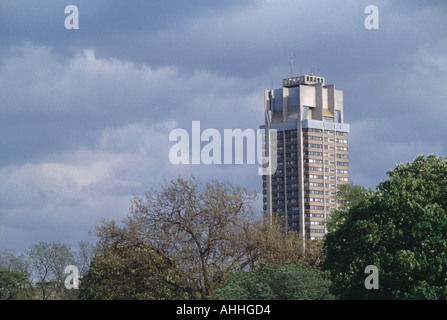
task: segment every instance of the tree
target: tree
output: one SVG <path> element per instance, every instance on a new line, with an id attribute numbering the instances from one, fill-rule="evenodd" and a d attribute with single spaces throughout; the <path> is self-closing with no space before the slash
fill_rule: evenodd
<path id="1" fill-rule="evenodd" d="M 28 275 L 17 270 L 10 270 L 1 266 L 0 267 L 0 300 L 22 300 L 29 299 L 30 287 L 30 283 L 28 277 Z"/>
<path id="2" fill-rule="evenodd" d="M 25 274 L 29 276 L 31 272 L 30 269 L 30 263 L 25 254 L 22 254 L 24 253 L 18 255 L 14 253 L 14 252 L 7 249 L 5 249 L 0 252 L 0 266 L 1 266 L 6 269 L 11 270 L 17 271 L 21 273 Z"/>
<path id="3" fill-rule="evenodd" d="M 338 186 L 336 196 L 338 204 L 339 202 L 338 209 L 341 210 L 346 210 L 350 208 L 348 207 L 355 206 L 359 202 L 365 197 L 373 193 L 373 190 L 366 188 L 362 186 L 350 183 L 348 184 L 342 184 Z"/>
<path id="4" fill-rule="evenodd" d="M 85 275 L 91 264 L 94 258 L 95 254 L 95 250 L 94 246 L 90 243 L 86 241 L 80 241 L 79 244 L 79 248 L 77 252 L 75 254 L 76 266 L 78 267 L 79 273 L 81 277 Z"/>
<path id="5" fill-rule="evenodd" d="M 331 217 L 327 223 L 327 227 L 329 232 L 335 230 L 337 227 L 337 225 L 342 223 L 350 207 L 353 207 L 360 202 L 366 197 L 373 195 L 373 190 L 366 188 L 362 186 L 350 183 L 348 184 L 343 184 L 338 186 L 336 195 L 336 199 L 338 206 L 336 210 L 332 212 Z"/>
<path id="6" fill-rule="evenodd" d="M 115 247 L 111 247 L 101 254 L 96 255 L 86 274 L 80 283 L 80 298 L 88 300 L 168 300 L 187 298 L 176 286 L 175 275 L 170 276 L 170 272 L 169 268 L 163 269 L 159 257 L 148 248 L 144 246 L 134 246 L 130 244 L 120 243 Z"/>
<path id="7" fill-rule="evenodd" d="M 30 268 L 29 263 L 24 254 L 18 255 L 11 251 L 5 249 L 0 252 L 0 299 L 15 300 L 28 300 L 32 299 L 33 293 L 33 288 L 30 279 Z"/>
<path id="8" fill-rule="evenodd" d="M 367 194 L 344 210 L 338 212 L 338 223 L 334 229 L 327 234 L 324 245 L 326 256 L 323 266 L 330 271 L 333 284 L 333 292 L 343 299 L 447 299 L 447 196 L 447 160 L 431 155 L 426 158 L 420 155 L 411 163 L 398 165 L 394 170 L 387 172 L 388 177 L 386 181 L 380 183 L 374 193 Z M 369 265 L 375 265 L 379 271 L 379 289 L 366 290 L 365 285 L 365 268 Z"/>
<path id="9" fill-rule="evenodd" d="M 190 299 L 207 299 L 213 297 L 215 289 L 222 283 L 225 276 L 234 271 L 242 269 L 253 263 L 255 251 L 251 246 L 250 237 L 253 233 L 253 225 L 256 220 L 253 206 L 256 195 L 239 186 L 234 186 L 228 182 L 213 181 L 209 183 L 200 183 L 194 178 L 186 180 L 180 177 L 160 186 L 162 190 L 148 192 L 145 198 L 135 196 L 132 201 L 131 212 L 123 222 L 123 227 L 118 227 L 114 221 L 104 221 L 97 229 L 99 251 L 102 256 L 94 261 L 94 268 L 88 271 L 86 278 L 96 278 L 91 274 L 104 272 L 104 266 L 110 266 L 113 259 L 131 259 L 120 263 L 124 270 L 136 270 L 130 267 L 134 260 L 147 270 L 137 269 L 143 279 L 155 271 L 156 277 L 149 278 L 150 286 L 146 286 L 143 290 L 155 290 L 152 294 L 146 292 L 147 296 L 158 298 L 161 291 L 153 288 L 166 287 L 168 292 L 174 287 L 178 297 Z M 104 292 L 96 296 L 115 296 L 121 298 L 134 298 L 138 292 L 132 292 L 129 296 L 108 294 L 103 290 L 113 290 L 112 284 L 104 281 L 88 283 Z M 131 256 L 117 254 L 123 250 L 130 250 Z M 134 281 L 133 277 L 124 277 L 122 281 Z M 89 296 L 95 296 L 91 287 Z M 141 253 L 136 250 L 146 250 Z M 104 276 L 104 280 L 110 276 Z"/>
<path id="10" fill-rule="evenodd" d="M 194 178 L 187 180 L 180 177 L 162 185 L 160 190 L 147 193 L 145 198 L 133 197 L 130 213 L 120 226 L 114 220 L 102 222 L 96 229 L 98 240 L 96 247 L 96 255 L 85 277 L 81 278 L 81 297 L 85 299 L 207 299 L 216 297 L 216 289 L 221 286 L 226 276 L 236 271 L 253 269 L 265 265 L 274 265 L 281 266 L 289 261 L 297 264 L 304 261 L 311 266 L 318 266 L 322 260 L 321 242 L 309 241 L 306 245 L 306 251 L 302 252 L 302 239 L 298 234 L 285 232 L 277 220 L 272 223 L 263 220 L 261 216 L 255 214 L 254 203 L 256 195 L 239 186 L 226 182 L 213 181 L 208 183 L 200 183 Z"/>
<path id="11" fill-rule="evenodd" d="M 253 250 L 254 262 L 253 266 L 258 265 L 271 265 L 282 266 L 288 262 L 296 264 L 304 262 L 311 266 L 318 266 L 323 260 L 322 242 L 317 240 L 304 240 L 299 233 L 291 232 L 286 232 L 282 226 L 280 219 L 273 219 L 269 221 L 260 220 L 255 223 L 250 236 L 250 245 Z M 303 240 L 306 243 L 303 250 Z"/>
<path id="12" fill-rule="evenodd" d="M 64 292 L 64 271 L 67 266 L 74 264 L 74 257 L 73 253 L 68 245 L 53 241 L 47 243 L 41 242 L 36 244 L 32 244 L 26 251 L 31 263 L 31 265 L 34 270 L 38 280 L 37 285 L 39 288 L 42 299 L 45 300 L 51 297 Z"/>
<path id="13" fill-rule="evenodd" d="M 224 300 L 323 300 L 334 299 L 334 296 L 329 292 L 330 282 L 326 279 L 324 274 L 316 267 L 310 267 L 301 263 L 297 265 L 292 263 L 287 263 L 283 266 L 265 265 L 258 267 L 251 271 L 239 271 L 232 274 L 226 279 L 223 287 L 218 290 L 218 298 Z"/>

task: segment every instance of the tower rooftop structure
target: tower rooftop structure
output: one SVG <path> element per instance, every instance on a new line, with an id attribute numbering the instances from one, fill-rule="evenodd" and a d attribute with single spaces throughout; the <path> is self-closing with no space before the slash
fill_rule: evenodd
<path id="1" fill-rule="evenodd" d="M 323 77 L 315 76 L 314 74 L 310 73 L 311 74 L 300 75 L 302 76 L 289 77 L 283 78 L 283 87 L 288 87 L 286 88 L 302 85 L 309 85 L 313 84 L 322 83 L 323 87 L 325 84 L 325 78 Z"/>

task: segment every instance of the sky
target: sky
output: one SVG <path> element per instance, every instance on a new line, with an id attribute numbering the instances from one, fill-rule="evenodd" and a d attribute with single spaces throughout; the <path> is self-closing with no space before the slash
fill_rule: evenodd
<path id="1" fill-rule="evenodd" d="M 0 0 L 0 248 L 21 252 L 34 242 L 57 241 L 75 245 L 80 241 L 97 241 L 90 233 L 104 219 L 123 220 L 129 212 L 132 197 L 160 187 L 161 182 L 180 176 L 187 178 L 193 175 L 202 180 L 226 180 L 262 194 L 257 165 L 174 165 L 169 161 L 170 133 L 175 127 L 191 131 L 192 121 L 200 121 L 201 129 L 258 129 L 264 122 L 264 90 L 281 87 L 283 77 L 313 72 L 344 93 L 344 118 L 351 128 L 349 139 L 350 182 L 374 189 L 385 178 L 387 171 L 420 155 L 447 156 L 447 2 L 415 0 L 231 0 L 221 1 L 199 0 L 129 1 L 107 0 Z M 74 4 L 79 10 L 79 29 L 67 29 L 65 7 Z M 366 29 L 367 5 L 378 7 L 379 29 Z M 289 57 L 293 57 L 293 70 L 289 63 Z"/>

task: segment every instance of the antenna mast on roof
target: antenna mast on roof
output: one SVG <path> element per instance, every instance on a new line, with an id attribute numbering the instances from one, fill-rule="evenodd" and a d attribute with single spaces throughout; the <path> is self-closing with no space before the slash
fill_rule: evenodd
<path id="1" fill-rule="evenodd" d="M 295 54 L 291 53 L 291 54 L 288 58 L 288 60 L 290 68 L 290 76 L 293 77 L 294 75 L 294 60 Z"/>

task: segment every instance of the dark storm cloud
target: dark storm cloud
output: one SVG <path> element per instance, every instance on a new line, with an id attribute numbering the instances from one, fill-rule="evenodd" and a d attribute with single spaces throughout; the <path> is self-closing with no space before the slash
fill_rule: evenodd
<path id="1" fill-rule="evenodd" d="M 186 24 L 205 15 L 233 10 L 249 5 L 253 1 L 211 1 L 197 0 L 185 1 L 181 0 L 153 1 L 132 0 L 128 1 L 114 0 L 97 0 L 93 1 L 81 0 L 66 1 L 54 0 L 42 1 L 20 0 L 4 0 L 0 6 L 0 36 L 3 45 L 1 51 L 5 51 L 8 46 L 12 44 L 21 45 L 25 40 L 53 47 L 55 51 L 69 55 L 74 53 L 81 48 L 95 47 L 97 53 L 109 57 L 128 59 L 141 62 L 153 57 L 156 63 L 166 63 L 162 58 L 169 52 L 164 52 L 161 56 L 157 53 L 158 49 L 151 46 L 150 37 L 159 31 L 170 27 L 181 28 Z M 75 5 L 79 8 L 80 28 L 74 32 L 68 32 L 64 27 L 64 21 L 68 14 L 63 13 L 66 5 Z"/>
<path id="2" fill-rule="evenodd" d="M 191 120 L 200 120 L 203 128 L 257 128 L 263 121 L 263 90 L 281 86 L 281 78 L 289 74 L 288 56 L 294 54 L 294 74 L 314 71 L 344 92 L 345 120 L 351 124 L 350 149 L 350 178 L 355 183 L 373 188 L 399 161 L 411 161 L 419 153 L 447 154 L 446 104 L 447 68 L 446 5 L 444 1 L 297 1 L 286 0 L 264 1 L 45 1 L 5 0 L 0 3 L 0 128 L 2 157 L 0 163 L 0 243 L 21 248 L 40 239 L 63 240 L 64 234 L 77 241 L 103 217 L 119 218 L 126 214 L 130 197 L 156 186 L 165 177 L 194 174 L 202 179 L 223 178 L 260 190 L 260 180 L 255 167 L 173 166 L 168 159 L 170 129 L 178 127 L 190 130 Z M 64 7 L 69 4 L 78 5 L 80 12 L 80 29 L 69 31 L 64 28 Z M 365 30 L 365 6 L 376 3 L 380 14 L 380 30 Z"/>

